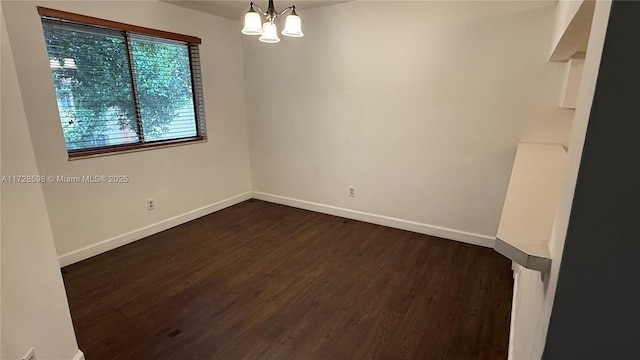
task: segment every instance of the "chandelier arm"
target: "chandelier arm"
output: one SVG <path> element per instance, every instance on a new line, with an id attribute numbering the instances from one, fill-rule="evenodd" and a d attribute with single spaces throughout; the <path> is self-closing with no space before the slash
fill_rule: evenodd
<path id="1" fill-rule="evenodd" d="M 252 2 L 251 3 L 251 7 L 256 7 L 259 11 L 259 13 L 265 16 L 268 14 L 258 5 Z"/>
<path id="2" fill-rule="evenodd" d="M 280 16 L 286 13 L 286 12 L 291 10 L 295 10 L 295 5 L 292 5 L 282 10 L 278 15 L 279 16 Z"/>

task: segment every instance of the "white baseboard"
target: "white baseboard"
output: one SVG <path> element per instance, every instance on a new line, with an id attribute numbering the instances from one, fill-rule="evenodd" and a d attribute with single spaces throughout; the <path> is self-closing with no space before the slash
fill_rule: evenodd
<path id="1" fill-rule="evenodd" d="M 294 207 L 337 216 L 361 221 L 405 230 L 428 235 L 462 242 L 482 246 L 493 248 L 495 243 L 495 237 L 437 226 L 370 213 L 353 210 L 296 199 L 260 192 L 253 191 L 253 198 L 260 200 L 271 202 Z"/>
<path id="2" fill-rule="evenodd" d="M 86 259 L 157 233 L 228 207 L 249 199 L 253 196 L 251 192 L 246 192 L 188 212 L 179 215 L 135 230 L 100 242 L 72 252 L 58 256 L 60 268 Z"/>
<path id="3" fill-rule="evenodd" d="M 78 350 L 78 351 L 74 357 L 73 360 L 85 360 L 85 358 L 83 352 L 80 350 Z"/>
<path id="4" fill-rule="evenodd" d="M 138 229 L 62 255 L 58 257 L 60 267 L 66 266 L 130 243 L 198 218 L 252 198 L 327 214 L 405 230 L 428 235 L 486 247 L 494 247 L 495 237 L 406 220 L 322 204 L 260 192 L 247 192 L 235 196 Z"/>

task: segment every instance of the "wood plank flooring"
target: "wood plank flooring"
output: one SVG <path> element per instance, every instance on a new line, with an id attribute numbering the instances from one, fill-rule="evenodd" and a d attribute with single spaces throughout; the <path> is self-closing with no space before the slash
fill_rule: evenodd
<path id="1" fill-rule="evenodd" d="M 65 268 L 63 274 L 79 346 L 88 360 L 144 359 L 224 359 L 296 360 L 301 359 L 506 359 L 507 351 L 512 285 L 510 262 L 490 249 L 255 200 L 250 200 Z"/>

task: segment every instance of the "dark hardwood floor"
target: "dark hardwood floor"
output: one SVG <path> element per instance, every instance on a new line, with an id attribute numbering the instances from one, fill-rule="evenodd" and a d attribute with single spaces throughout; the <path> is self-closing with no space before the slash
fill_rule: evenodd
<path id="1" fill-rule="evenodd" d="M 490 249 L 250 199 L 234 206 L 65 268 L 63 274 L 79 346 L 88 360 L 144 359 L 275 359 L 288 360 L 313 359 L 506 359 L 508 338 L 512 285 L 510 262 Z"/>

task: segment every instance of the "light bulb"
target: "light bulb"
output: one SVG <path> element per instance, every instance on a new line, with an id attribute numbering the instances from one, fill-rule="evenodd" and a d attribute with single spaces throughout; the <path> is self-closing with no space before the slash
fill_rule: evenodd
<path id="1" fill-rule="evenodd" d="M 261 42 L 268 43 L 278 43 L 280 40 L 277 33 L 277 28 L 275 24 L 269 21 L 268 21 L 264 23 L 263 28 L 263 32 L 259 39 Z"/>
<path id="2" fill-rule="evenodd" d="M 263 32 L 261 24 L 261 18 L 259 14 L 252 9 L 250 9 L 245 15 L 244 23 L 244 27 L 241 32 L 246 35 L 262 35 Z"/>
<path id="3" fill-rule="evenodd" d="M 301 19 L 295 12 L 287 16 L 284 29 L 282 32 L 283 35 L 291 37 L 303 37 L 304 35 L 301 28 Z"/>

